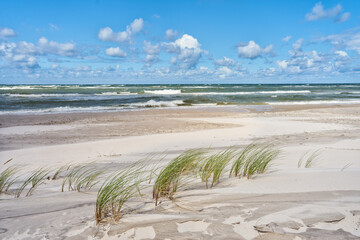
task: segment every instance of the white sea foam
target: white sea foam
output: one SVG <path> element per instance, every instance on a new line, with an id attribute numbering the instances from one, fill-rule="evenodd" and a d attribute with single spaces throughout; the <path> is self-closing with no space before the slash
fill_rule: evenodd
<path id="1" fill-rule="evenodd" d="M 42 114 L 61 113 L 82 112 L 93 112 L 114 111 L 118 111 L 125 110 L 125 108 L 123 107 L 109 106 L 103 106 L 83 107 L 70 107 L 66 106 L 68 107 L 58 107 L 52 108 L 34 109 L 20 110 L 6 111 L 0 111 L 0 115 L 15 114 L 20 114 L 18 115 L 25 114 Z"/>
<path id="2" fill-rule="evenodd" d="M 22 98 L 33 98 L 50 97 L 63 97 L 80 96 L 84 96 L 84 94 L 73 93 L 71 94 L 58 94 L 52 93 L 54 94 L 48 93 L 50 94 L 2 94 L 9 97 Z"/>
<path id="3" fill-rule="evenodd" d="M 150 101 L 139 103 L 133 103 L 128 105 L 128 106 L 133 107 L 178 107 L 176 106 L 180 105 L 185 103 L 181 100 L 167 101 L 160 101 L 148 100 Z"/>
<path id="4" fill-rule="evenodd" d="M 19 90 L 34 89 L 39 89 L 39 87 L 35 86 L 2 86 L 1 85 L 0 90 Z"/>
<path id="5" fill-rule="evenodd" d="M 181 94 L 181 90 L 165 89 L 163 90 L 144 90 L 144 93 L 151 94 L 169 95 L 174 94 Z"/>
<path id="6" fill-rule="evenodd" d="M 189 95 L 245 95 L 264 94 L 304 94 L 308 94 L 312 92 L 308 90 L 304 90 L 302 91 L 258 91 L 240 92 L 198 92 L 188 93 L 184 93 L 182 94 Z"/>
<path id="7" fill-rule="evenodd" d="M 103 93 L 95 94 L 96 95 L 137 95 L 137 93 L 125 92 L 101 92 Z"/>

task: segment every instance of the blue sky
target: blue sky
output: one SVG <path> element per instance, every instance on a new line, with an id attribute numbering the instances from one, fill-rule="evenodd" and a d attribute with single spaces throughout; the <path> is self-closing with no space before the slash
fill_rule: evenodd
<path id="1" fill-rule="evenodd" d="M 10 84 L 47 83 L 81 83 L 85 84 L 100 83 L 311 83 L 360 82 L 360 1 L 205 1 L 64 1 L 27 1 L 0 1 L 0 83 Z"/>

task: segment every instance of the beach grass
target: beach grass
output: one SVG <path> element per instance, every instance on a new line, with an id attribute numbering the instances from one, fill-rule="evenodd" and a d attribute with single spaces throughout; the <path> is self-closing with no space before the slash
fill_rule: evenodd
<path id="1" fill-rule="evenodd" d="M 252 143 L 247 146 L 242 150 L 239 152 L 238 156 L 234 162 L 231 168 L 230 172 L 230 176 L 241 177 L 241 171 L 246 161 L 251 154 L 251 153 L 257 146 L 256 144 Z"/>
<path id="2" fill-rule="evenodd" d="M 277 158 L 280 153 L 280 150 L 274 147 L 273 145 L 269 144 L 254 144 L 254 146 L 251 146 L 247 153 L 247 155 L 242 168 L 242 172 L 241 176 L 244 177 L 250 178 L 254 175 L 257 174 L 261 174 L 265 173 L 268 169 L 272 161 Z"/>
<path id="3" fill-rule="evenodd" d="M 303 154 L 300 158 L 298 162 L 298 168 L 300 168 L 303 164 L 304 162 L 304 167 L 306 168 L 310 168 L 314 166 L 314 164 L 318 161 L 321 154 L 321 150 L 319 149 L 317 150 L 312 152 L 310 151 Z"/>
<path id="4" fill-rule="evenodd" d="M 95 218 L 97 223 L 99 223 L 103 220 L 107 218 L 111 218 L 115 223 L 119 220 L 122 214 L 122 210 L 125 203 L 131 198 L 138 194 L 141 196 L 140 188 L 139 186 L 146 178 L 143 164 L 135 163 L 130 167 L 112 174 L 107 178 L 100 188 L 97 194 L 95 213 Z"/>
<path id="5" fill-rule="evenodd" d="M 102 170 L 96 169 L 96 168 L 92 163 L 88 163 L 90 164 L 78 165 L 73 167 L 69 169 L 69 171 L 66 175 L 63 180 L 62 187 L 62 193 L 64 190 L 66 185 L 68 185 L 68 190 L 71 191 L 71 190 L 80 192 L 81 191 L 85 191 L 89 190 L 95 185 L 100 182 L 99 181 L 99 177 L 105 172 Z"/>
<path id="6" fill-rule="evenodd" d="M 70 165 L 64 165 L 60 167 L 54 172 L 54 174 L 51 179 L 52 180 L 56 180 L 59 176 L 60 174 L 64 172 L 69 170 L 70 169 Z"/>
<path id="7" fill-rule="evenodd" d="M 14 184 L 17 179 L 17 177 L 15 177 L 15 175 L 17 171 L 17 167 L 13 166 L 9 166 L 11 167 L 8 167 L 0 173 L 0 194 L 3 193 L 9 193 L 9 191 L 10 187 Z"/>
<path id="8" fill-rule="evenodd" d="M 201 165 L 200 172 L 201 181 L 206 183 L 206 188 L 208 188 L 208 182 L 211 177 L 212 179 L 211 184 L 211 188 L 217 183 L 218 183 L 220 179 L 224 172 L 224 170 L 230 161 L 233 159 L 235 151 L 232 149 L 228 149 L 221 152 L 213 154 L 203 160 Z"/>
<path id="9" fill-rule="evenodd" d="M 180 187 L 183 187 L 184 177 L 187 176 L 197 174 L 197 170 L 200 159 L 204 152 L 197 149 L 189 150 L 183 153 L 169 162 L 166 166 L 162 168 L 155 181 L 153 187 L 153 197 L 155 200 L 155 205 L 157 206 L 160 197 L 166 197 L 170 199 L 173 199 L 174 194 L 178 191 Z"/>
<path id="10" fill-rule="evenodd" d="M 31 185 L 26 195 L 26 197 L 31 196 L 31 195 L 39 185 L 41 185 L 46 178 L 50 172 L 48 169 L 44 168 L 39 168 L 30 174 L 15 192 L 15 197 L 18 198 L 19 198 L 27 186 L 31 184 Z"/>

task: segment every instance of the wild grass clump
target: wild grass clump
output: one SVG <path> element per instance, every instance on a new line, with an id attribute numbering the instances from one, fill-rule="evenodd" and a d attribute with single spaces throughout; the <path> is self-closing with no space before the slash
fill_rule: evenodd
<path id="1" fill-rule="evenodd" d="M 250 144 L 242 150 L 240 151 L 238 156 L 234 162 L 231 168 L 230 172 L 230 176 L 241 177 L 242 174 L 241 171 L 246 161 L 250 156 L 251 158 L 251 153 L 254 151 L 257 146 L 256 144 Z"/>
<path id="2" fill-rule="evenodd" d="M 21 194 L 25 189 L 27 186 L 31 184 L 31 185 L 26 195 L 26 197 L 30 196 L 35 190 L 39 185 L 41 185 L 46 178 L 50 172 L 48 169 L 40 168 L 39 169 L 31 173 L 25 180 L 15 193 L 15 197 L 18 198 L 19 198 Z"/>
<path id="3" fill-rule="evenodd" d="M 184 176 L 189 176 L 187 175 L 195 174 L 200 160 L 200 158 L 203 154 L 203 152 L 198 150 L 190 150 L 183 153 L 171 161 L 161 170 L 156 179 L 153 188 L 153 197 L 155 200 L 155 205 L 157 206 L 160 197 L 166 197 L 173 200 L 173 195 L 178 191 L 179 187 L 182 187 L 184 182 L 182 181 Z"/>
<path id="4" fill-rule="evenodd" d="M 223 174 L 224 170 L 230 161 L 233 159 L 235 151 L 230 149 L 227 149 L 227 150 L 211 155 L 202 162 L 200 170 L 200 175 L 202 182 L 206 182 L 206 188 L 208 188 L 208 182 L 211 177 L 212 179 L 211 184 L 211 188 L 217 183 L 219 182 L 220 178 Z"/>
<path id="5" fill-rule="evenodd" d="M 58 179 L 58 178 L 60 175 L 62 173 L 69 170 L 70 169 L 70 165 L 64 165 L 60 167 L 54 172 L 54 174 L 51 179 L 51 180 L 55 180 Z"/>
<path id="6" fill-rule="evenodd" d="M 298 168 L 300 168 L 303 164 L 304 160 L 305 162 L 304 167 L 306 168 L 310 168 L 314 166 L 314 165 L 318 160 L 321 153 L 321 151 L 320 149 L 310 153 L 312 152 L 307 152 L 301 156 L 298 162 Z"/>
<path id="7" fill-rule="evenodd" d="M 245 154 L 243 161 L 242 169 L 238 171 L 238 176 L 247 177 L 249 180 L 253 175 L 257 174 L 261 174 L 265 173 L 268 169 L 272 161 L 280 154 L 280 150 L 275 148 L 271 144 L 265 145 L 252 144 L 245 148 L 245 152 L 241 152 Z M 233 166 L 234 170 L 236 168 Z M 241 174 L 240 173 L 241 170 Z"/>
<path id="8" fill-rule="evenodd" d="M 71 168 L 64 178 L 63 180 L 62 187 L 62 193 L 64 190 L 66 185 L 68 185 L 68 190 L 71 191 L 79 191 L 77 192 L 90 190 L 93 186 L 97 184 L 100 176 L 105 171 L 97 169 L 91 164 L 86 164 L 84 165 L 78 165 Z"/>
<path id="9" fill-rule="evenodd" d="M 141 195 L 139 186 L 145 179 L 143 170 L 143 166 L 140 164 L 135 164 L 129 168 L 113 174 L 103 183 L 99 190 L 97 194 L 95 214 L 96 223 L 100 223 L 104 219 L 110 217 L 115 223 L 119 220 L 122 214 L 122 210 L 125 203 L 131 198 L 137 195 L 137 194 Z"/>
<path id="10" fill-rule="evenodd" d="M 17 168 L 13 166 L 11 166 L 7 168 L 0 173 L 0 194 L 3 193 L 9 193 L 9 191 L 10 187 L 14 184 L 17 178 L 16 179 L 15 175 L 17 171 Z"/>

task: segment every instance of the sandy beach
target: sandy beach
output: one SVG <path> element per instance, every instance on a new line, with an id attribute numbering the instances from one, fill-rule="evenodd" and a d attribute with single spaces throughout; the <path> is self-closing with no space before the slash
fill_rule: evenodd
<path id="1" fill-rule="evenodd" d="M 221 178 L 219 183 L 210 189 L 206 189 L 204 183 L 196 179 L 175 194 L 174 199 L 163 198 L 156 207 L 152 195 L 152 184 L 147 184 L 138 196 L 131 198 L 126 204 L 126 209 L 118 222 L 102 222 L 95 224 L 95 207 L 97 192 L 104 179 L 87 191 L 61 191 L 63 175 L 54 180 L 46 179 L 28 198 L 24 194 L 17 198 L 10 194 L 0 194 L 0 239 L 7 239 L 302 239 L 360 239 L 360 106 L 353 104 L 340 105 L 258 106 L 229 106 L 201 108 L 185 108 L 99 113 L 74 113 L 31 115 L 0 115 L 0 159 L 1 169 L 11 166 L 19 166 L 17 185 L 29 173 L 41 167 L 51 169 L 50 177 L 61 166 L 91 163 L 98 169 L 122 169 L 143 158 L 150 163 L 161 161 L 162 166 L 186 150 L 197 148 L 221 151 L 228 148 L 241 149 L 253 142 L 270 142 L 282 151 L 272 163 L 268 171 L 248 179 L 231 177 L 227 171 Z M 318 155 L 310 167 L 298 166 L 302 155 L 318 151 Z"/>

